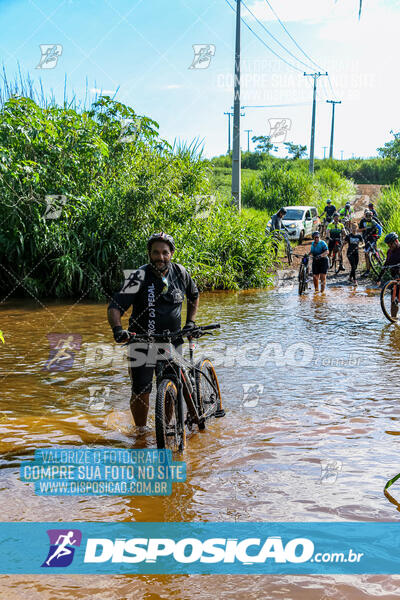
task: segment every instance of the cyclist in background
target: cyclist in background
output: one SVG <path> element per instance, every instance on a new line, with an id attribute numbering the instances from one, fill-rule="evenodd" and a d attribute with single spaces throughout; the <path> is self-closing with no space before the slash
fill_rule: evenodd
<path id="1" fill-rule="evenodd" d="M 397 233 L 393 232 L 387 234 L 384 241 L 389 247 L 386 260 L 383 266 L 398 265 L 400 264 L 400 245 Z M 391 308 L 391 316 L 395 318 L 397 317 L 399 306 L 399 302 L 400 298 L 392 299 Z M 393 279 L 400 278 L 400 267 L 397 266 L 389 270 Z M 380 285 L 381 283 L 381 278 L 384 271 L 382 268 L 377 284 Z"/>
<path id="2" fill-rule="evenodd" d="M 367 254 L 370 249 L 371 244 L 376 243 L 382 233 L 382 228 L 380 224 L 374 219 L 371 211 L 367 209 L 364 214 L 365 214 L 364 218 L 360 221 L 359 225 L 359 229 L 361 232 L 364 240 L 365 246 L 366 268 L 365 275 L 368 275 L 371 267 L 369 259 L 368 254 Z"/>
<path id="3" fill-rule="evenodd" d="M 269 228 L 269 232 L 278 231 L 283 231 L 283 235 L 289 243 L 289 239 L 287 235 L 288 231 L 287 227 L 283 224 L 282 220 L 287 211 L 283 206 L 278 212 L 271 217 L 271 222 Z M 278 240 L 273 241 L 274 252 L 274 256 L 276 259 L 279 244 Z M 268 227 L 265 232 L 268 233 Z"/>
<path id="4" fill-rule="evenodd" d="M 378 217 L 377 211 L 376 211 L 373 203 L 371 201 L 368 206 L 368 208 L 371 212 L 374 220 L 382 226 L 382 224 Z"/>
<path id="5" fill-rule="evenodd" d="M 345 206 L 341 209 L 340 208 L 339 214 L 341 218 L 349 219 L 350 220 L 352 216 L 353 212 L 350 202 L 346 202 Z"/>
<path id="6" fill-rule="evenodd" d="M 325 241 L 320 239 L 320 235 L 318 231 L 314 231 L 312 235 L 313 239 L 311 246 L 310 253 L 313 258 L 312 267 L 313 280 L 315 291 L 319 292 L 319 281 L 321 281 L 321 292 L 325 291 L 326 281 L 326 275 L 329 267 L 328 254 L 328 247 Z"/>
<path id="7" fill-rule="evenodd" d="M 332 221 L 334 213 L 336 212 L 336 208 L 332 203 L 331 199 L 329 198 L 328 197 L 327 202 L 327 203 L 320 217 L 321 219 L 325 214 L 325 219 L 326 223 L 330 223 Z"/>
<path id="8" fill-rule="evenodd" d="M 328 246 L 329 252 L 329 261 L 331 258 L 332 253 L 337 243 L 339 246 L 338 250 L 341 255 L 342 247 L 342 242 L 344 235 L 344 225 L 340 222 L 339 217 L 339 213 L 335 212 L 333 216 L 333 221 L 327 225 L 327 230 L 329 237 L 329 242 Z M 339 270 L 345 270 L 341 263 Z"/>
<path id="9" fill-rule="evenodd" d="M 289 231 L 288 230 L 286 226 L 282 223 L 282 220 L 287 211 L 286 209 L 282 207 L 278 212 L 271 217 L 271 224 L 269 229 L 271 232 L 275 230 L 280 230 L 284 229 L 287 233 Z"/>
<path id="10" fill-rule="evenodd" d="M 356 271 L 359 261 L 359 246 L 363 241 L 362 235 L 357 233 L 357 227 L 355 223 L 352 223 L 350 232 L 345 238 L 344 244 L 348 243 L 347 255 L 351 268 L 351 270 L 349 278 L 349 282 L 352 283 L 357 284 L 356 275 Z"/>

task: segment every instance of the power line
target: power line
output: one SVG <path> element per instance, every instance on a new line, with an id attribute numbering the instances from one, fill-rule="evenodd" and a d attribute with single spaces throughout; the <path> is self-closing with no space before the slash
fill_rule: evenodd
<path id="1" fill-rule="evenodd" d="M 264 46 L 272 53 L 278 58 L 284 62 L 289 66 L 295 70 L 299 72 L 303 72 L 303 70 L 299 68 L 292 64 L 282 57 L 270 47 L 266 43 L 247 23 L 242 17 L 241 20 L 243 23 Z M 229 0 L 225 0 L 225 1 L 230 7 L 234 12 L 236 12 L 233 6 L 230 4 Z M 236 0 L 237 2 L 240 0 Z"/>
<path id="2" fill-rule="evenodd" d="M 246 9 L 253 17 L 272 39 L 282 48 L 296 60 L 306 67 L 306 68 L 310 68 L 310 65 L 305 63 L 294 54 L 281 43 L 264 25 L 254 14 L 247 6 L 243 0 L 242 0 L 242 4 L 244 5 Z"/>
<path id="3" fill-rule="evenodd" d="M 280 24 L 287 34 L 297 47 L 307 59 L 311 61 L 314 65 L 318 67 L 319 69 L 324 70 L 324 69 L 313 60 L 300 46 L 295 39 L 290 33 L 285 26 L 270 3 L 269 0 L 265 0 L 276 18 Z"/>

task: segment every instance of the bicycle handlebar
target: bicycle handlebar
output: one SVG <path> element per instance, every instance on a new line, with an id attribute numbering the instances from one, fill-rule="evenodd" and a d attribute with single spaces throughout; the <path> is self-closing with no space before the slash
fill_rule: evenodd
<path id="1" fill-rule="evenodd" d="M 181 337 L 189 337 L 198 338 L 206 334 L 209 330 L 220 329 L 220 324 L 213 324 L 206 326 L 197 326 L 189 331 L 185 332 L 183 330 L 179 330 L 174 332 L 170 332 L 169 330 L 165 330 L 162 334 L 137 334 L 129 331 L 131 338 L 123 345 L 128 345 L 134 342 L 172 341 Z"/>

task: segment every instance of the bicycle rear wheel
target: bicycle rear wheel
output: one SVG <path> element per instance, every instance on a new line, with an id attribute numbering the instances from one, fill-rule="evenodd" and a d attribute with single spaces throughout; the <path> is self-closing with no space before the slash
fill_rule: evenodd
<path id="1" fill-rule="evenodd" d="M 222 401 L 218 380 L 214 367 L 209 359 L 205 358 L 197 363 L 195 374 L 196 388 L 199 405 L 199 410 L 203 417 L 202 422 L 214 416 L 223 416 Z"/>
<path id="2" fill-rule="evenodd" d="M 381 307 L 384 314 L 387 319 L 391 322 L 397 322 L 398 318 L 397 317 L 399 306 L 400 286 L 399 282 L 395 280 L 391 280 L 385 284 L 381 291 L 380 298 Z"/>
<path id="3" fill-rule="evenodd" d="M 157 389 L 155 412 L 155 419 L 157 447 L 161 449 L 167 448 L 173 451 L 177 451 L 184 448 L 186 444 L 186 435 L 185 428 L 180 426 L 180 422 L 178 412 L 178 399 L 177 388 L 175 382 L 169 379 L 163 379 Z"/>
<path id="4" fill-rule="evenodd" d="M 382 259 L 382 254 L 380 251 L 376 250 L 369 253 L 369 257 L 371 268 L 377 278 L 380 275 L 381 269 L 384 263 L 384 256 Z"/>

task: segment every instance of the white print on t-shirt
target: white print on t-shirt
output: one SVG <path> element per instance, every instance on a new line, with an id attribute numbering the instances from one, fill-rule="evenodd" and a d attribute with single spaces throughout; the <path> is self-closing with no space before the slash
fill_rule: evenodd
<path id="1" fill-rule="evenodd" d="M 148 310 L 149 314 L 148 325 L 148 334 L 152 335 L 151 334 L 155 332 L 155 288 L 154 283 L 148 286 Z"/>

